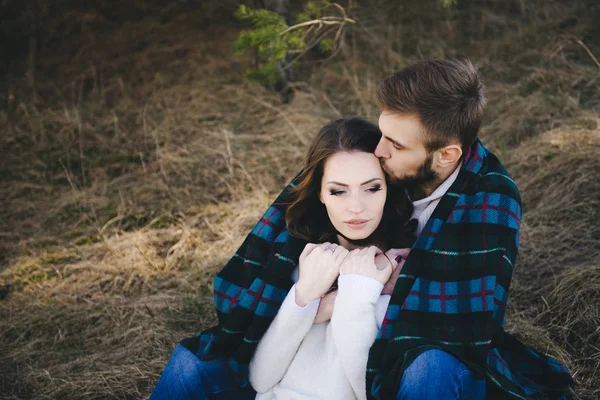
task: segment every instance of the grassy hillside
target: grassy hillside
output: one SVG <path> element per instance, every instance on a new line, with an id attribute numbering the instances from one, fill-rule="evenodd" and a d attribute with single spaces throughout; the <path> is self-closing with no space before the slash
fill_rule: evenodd
<path id="1" fill-rule="evenodd" d="M 585 400 L 600 397 L 600 192 L 600 63 L 600 36 L 595 23 L 600 9 L 591 2 L 469 2 L 447 12 L 434 3 L 369 1 L 353 12 L 358 25 L 335 58 L 301 67 L 292 102 L 283 103 L 279 95 L 242 79 L 245 69 L 253 63 L 252 55 L 233 56 L 232 44 L 241 28 L 230 17 L 235 2 L 193 4 L 179 1 L 167 6 L 149 2 L 131 2 L 131 8 L 119 13 L 109 0 L 93 11 L 73 1 L 60 10 L 47 10 L 48 37 L 41 53 L 38 101 L 33 101 L 23 78 L 25 55 L 16 53 L 0 83 L 3 101 L 0 106 L 0 334 L 0 398 L 136 399 L 148 396 L 176 342 L 214 324 L 211 289 L 213 275 L 222 267 L 272 200 L 297 171 L 309 140 L 326 121 L 346 115 L 364 115 L 375 121 L 378 113 L 373 91 L 380 78 L 420 58 L 468 56 L 480 65 L 488 86 L 489 104 L 481 139 L 498 154 L 521 188 L 524 208 L 520 255 L 513 282 L 506 327 L 526 342 L 566 362 L 578 382 L 577 395 Z"/>

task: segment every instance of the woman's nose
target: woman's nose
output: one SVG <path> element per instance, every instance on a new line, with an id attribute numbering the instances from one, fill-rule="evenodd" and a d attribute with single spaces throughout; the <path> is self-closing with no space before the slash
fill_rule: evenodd
<path id="1" fill-rule="evenodd" d="M 359 196 L 353 196 L 350 203 L 348 208 L 351 213 L 358 214 L 362 212 L 363 211 L 363 207 L 362 202 Z"/>

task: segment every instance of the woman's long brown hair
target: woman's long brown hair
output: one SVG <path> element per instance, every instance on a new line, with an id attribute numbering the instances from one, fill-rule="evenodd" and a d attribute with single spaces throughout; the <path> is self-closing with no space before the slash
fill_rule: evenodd
<path id="1" fill-rule="evenodd" d="M 330 221 L 325 207 L 319 198 L 325 162 L 334 154 L 341 151 L 352 152 L 357 151 L 373 153 L 382 135 L 377 126 L 362 118 L 347 118 L 330 122 L 323 127 L 311 143 L 296 187 L 291 191 L 285 218 L 288 231 L 291 235 L 312 243 L 337 242 L 337 232 Z M 366 244 L 378 246 L 383 251 L 393 248 L 411 247 L 414 240 L 414 224 L 407 223 L 412 214 L 413 207 L 405 192 L 404 188 L 398 185 L 391 185 L 388 181 L 388 191 L 381 222 Z"/>

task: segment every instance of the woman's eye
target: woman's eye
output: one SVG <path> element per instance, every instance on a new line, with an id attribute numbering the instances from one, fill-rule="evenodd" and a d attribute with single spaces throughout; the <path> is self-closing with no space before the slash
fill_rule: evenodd
<path id="1" fill-rule="evenodd" d="M 336 196 L 340 195 L 344 193 L 344 191 L 338 190 L 331 190 L 330 193 L 330 195 Z"/>
<path id="2" fill-rule="evenodd" d="M 372 187 L 368 189 L 367 190 L 372 193 L 375 193 L 381 190 L 382 190 L 381 186 L 375 186 L 373 187 Z"/>

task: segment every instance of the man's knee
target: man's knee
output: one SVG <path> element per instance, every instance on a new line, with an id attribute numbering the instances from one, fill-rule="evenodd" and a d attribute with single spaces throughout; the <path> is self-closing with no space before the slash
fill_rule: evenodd
<path id="1" fill-rule="evenodd" d="M 461 386 L 460 381 L 463 375 L 469 373 L 467 367 L 450 354 L 444 351 L 435 349 L 431 349 L 423 352 L 405 369 L 400 386 L 400 390 L 397 398 L 402 400 L 409 399 L 455 398 L 454 395 L 461 390 Z"/>
<path id="2" fill-rule="evenodd" d="M 465 368 L 463 364 L 450 354 L 444 351 L 436 349 L 432 349 L 423 352 L 407 367 L 404 373 L 404 377 L 408 375 L 411 381 L 415 381 L 422 380 L 426 383 L 428 380 L 446 376 L 446 377 L 454 371 L 460 366 Z"/>

